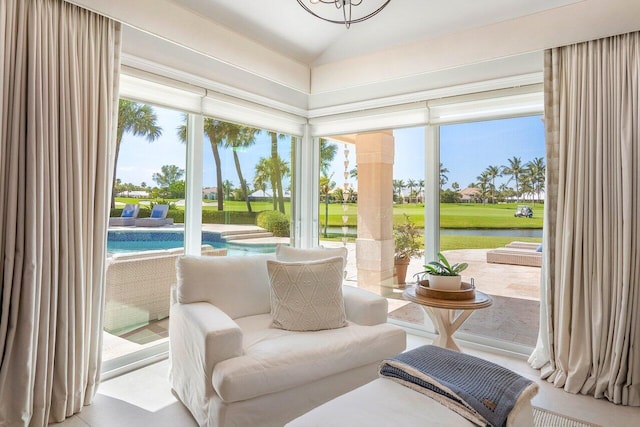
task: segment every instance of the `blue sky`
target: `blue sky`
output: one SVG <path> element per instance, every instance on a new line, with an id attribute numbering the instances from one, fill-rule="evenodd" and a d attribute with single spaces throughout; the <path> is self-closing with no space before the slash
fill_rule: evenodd
<path id="1" fill-rule="evenodd" d="M 544 127 L 539 116 L 524 117 L 441 126 L 441 162 L 449 170 L 446 188 L 456 181 L 462 189 L 477 178 L 488 165 L 500 166 L 508 164 L 508 159 L 514 156 L 520 157 L 524 164 L 536 157 L 544 157 Z M 151 144 L 143 138 L 125 135 L 121 144 L 117 175 L 124 183 L 130 182 L 138 185 L 142 182 L 155 187 L 152 176 L 163 165 L 176 165 L 185 169 L 186 159 L 186 145 L 180 143 L 176 131 L 182 121 L 182 113 L 154 106 L 158 119 L 158 123 L 163 129 L 163 135 Z M 394 179 L 417 180 L 423 179 L 425 158 L 423 127 L 394 130 L 395 142 Z M 260 158 L 270 156 L 270 135 L 261 131 L 254 146 L 238 153 L 244 177 L 250 184 L 253 180 L 254 166 Z M 208 139 L 204 140 L 204 186 L 215 186 L 214 162 Z M 231 150 L 221 149 L 223 179 L 239 184 Z M 339 144 L 338 152 L 332 164 L 333 179 L 339 185 L 343 184 L 344 159 L 343 144 Z M 280 140 L 279 153 L 282 158 L 290 159 L 290 140 Z M 350 145 L 349 168 L 355 167 L 356 157 L 354 147 Z M 506 182 L 508 178 L 496 180 L 496 185 Z M 349 182 L 356 184 L 350 177 Z"/>

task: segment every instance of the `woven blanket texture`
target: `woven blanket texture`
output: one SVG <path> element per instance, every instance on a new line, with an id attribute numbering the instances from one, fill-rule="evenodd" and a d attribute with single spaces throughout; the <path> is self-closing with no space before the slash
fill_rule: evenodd
<path id="1" fill-rule="evenodd" d="M 508 417 L 520 398 L 525 396 L 529 400 L 537 391 L 537 384 L 510 370 L 480 358 L 435 346 L 426 345 L 385 360 L 380 365 L 379 374 L 427 395 L 453 410 L 477 425 L 483 426 L 488 425 L 496 427 L 506 426 Z"/>

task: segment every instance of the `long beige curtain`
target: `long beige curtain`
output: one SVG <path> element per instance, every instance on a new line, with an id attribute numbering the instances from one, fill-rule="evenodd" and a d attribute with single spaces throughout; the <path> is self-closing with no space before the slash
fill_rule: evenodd
<path id="1" fill-rule="evenodd" d="M 117 84 L 119 77 L 120 26 L 115 22 L 59 0 L 1 0 L 0 5 L 0 91 L 1 95 L 0 114 L 0 270 L 2 281 L 0 302 L 0 426 L 44 426 L 50 421 L 61 421 L 92 401 L 99 378 L 106 233 L 117 114 Z"/>
<path id="2" fill-rule="evenodd" d="M 533 366 L 542 369 L 542 375 L 555 385 L 573 393 L 583 393 L 624 405 L 640 406 L 640 108 L 640 32 L 548 50 L 545 55 L 545 117 L 547 144 L 547 200 L 545 208 L 545 268 L 543 272 L 543 285 L 541 333 L 538 345 L 530 360 Z"/>

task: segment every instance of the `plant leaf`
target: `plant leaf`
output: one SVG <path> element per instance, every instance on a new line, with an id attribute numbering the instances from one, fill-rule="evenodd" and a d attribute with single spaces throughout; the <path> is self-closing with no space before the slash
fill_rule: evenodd
<path id="1" fill-rule="evenodd" d="M 452 268 L 452 269 L 456 274 L 461 272 L 468 268 L 468 264 L 466 263 L 458 263 L 460 264 L 455 264 Z"/>
<path id="2" fill-rule="evenodd" d="M 447 270 L 451 271 L 451 267 L 445 256 L 440 252 L 437 255 L 443 265 L 444 266 L 445 266 Z"/>

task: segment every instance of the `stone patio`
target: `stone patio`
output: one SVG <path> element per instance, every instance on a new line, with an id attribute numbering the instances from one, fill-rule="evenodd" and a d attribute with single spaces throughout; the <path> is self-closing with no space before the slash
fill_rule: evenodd
<path id="1" fill-rule="evenodd" d="M 530 347 L 535 347 L 539 325 L 539 290 L 541 269 L 536 267 L 486 263 L 486 249 L 445 250 L 444 254 L 451 263 L 466 262 L 470 265 L 463 273 L 463 281 L 469 281 L 473 278 L 477 289 L 492 296 L 494 302 L 491 307 L 475 311 L 459 330 L 459 331 Z M 355 245 L 348 244 L 349 253 L 346 283 L 362 287 L 383 295 L 389 299 L 389 317 L 395 320 L 424 326 L 424 312 L 420 306 L 402 299 L 402 288 L 393 289 L 386 287 L 372 287 L 358 282 L 355 255 Z M 407 274 L 407 287 L 415 283 L 414 274 L 423 270 L 423 259 L 412 259 Z M 342 244 L 333 242 L 324 242 L 324 246 L 337 246 Z"/>

